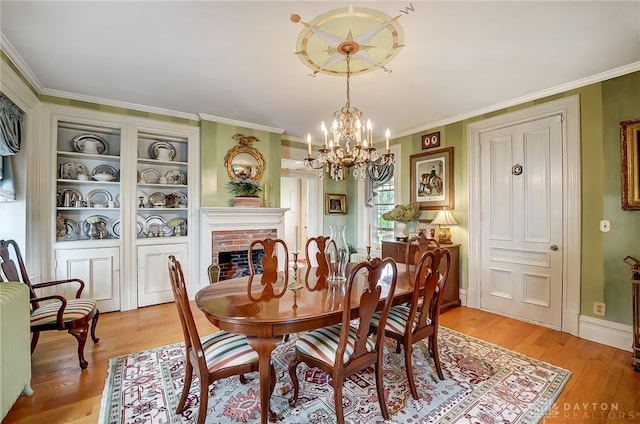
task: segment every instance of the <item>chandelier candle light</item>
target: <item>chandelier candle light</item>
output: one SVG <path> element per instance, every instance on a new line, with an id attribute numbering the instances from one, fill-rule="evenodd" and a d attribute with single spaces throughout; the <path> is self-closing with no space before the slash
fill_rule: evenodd
<path id="1" fill-rule="evenodd" d="M 389 141 L 390 133 L 388 128 L 386 132 L 386 152 L 381 157 L 373 146 L 372 125 L 370 120 L 366 120 L 366 133 L 363 138 L 363 127 L 365 120 L 364 114 L 357 107 L 351 107 L 350 100 L 350 64 L 351 54 L 355 54 L 360 48 L 359 43 L 353 40 L 346 40 L 336 47 L 337 52 L 346 56 L 347 76 L 347 100 L 345 106 L 333 114 L 333 122 L 331 128 L 331 138 L 329 139 L 329 131 L 323 121 L 321 125 L 323 143 L 317 159 L 312 156 L 311 143 L 311 134 L 307 135 L 308 151 L 308 156 L 305 160 L 305 167 L 310 170 L 324 168 L 331 178 L 337 181 L 345 179 L 345 168 L 354 168 L 353 175 L 356 180 L 365 178 L 367 164 L 374 162 L 380 166 L 394 161 L 394 155 L 390 152 Z"/>

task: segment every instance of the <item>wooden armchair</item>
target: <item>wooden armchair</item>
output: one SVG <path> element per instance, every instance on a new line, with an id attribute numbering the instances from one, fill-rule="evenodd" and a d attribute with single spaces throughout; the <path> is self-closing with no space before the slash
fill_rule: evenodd
<path id="1" fill-rule="evenodd" d="M 99 316 L 99 311 L 94 300 L 81 297 L 84 286 L 84 282 L 80 279 L 67 279 L 31 284 L 26 268 L 17 243 L 13 240 L 0 240 L 0 281 L 9 282 L 21 282 L 29 286 L 31 309 L 30 319 L 31 341 L 31 354 L 35 351 L 41 331 L 55 330 L 60 331 L 66 330 L 77 339 L 79 363 L 82 370 L 87 369 L 88 363 L 84 357 L 84 349 L 91 322 L 90 334 L 94 343 L 98 343 L 99 339 L 95 335 L 95 330 Z M 38 297 L 35 290 L 59 285 L 77 285 L 78 288 L 73 299 L 68 299 L 61 295 L 50 295 Z"/>
<path id="2" fill-rule="evenodd" d="M 336 243 L 331 241 L 329 236 L 319 236 L 317 237 L 308 239 L 305 245 L 305 257 L 307 264 L 305 275 L 305 282 L 308 288 L 313 291 L 325 289 L 327 286 L 327 279 L 329 275 L 329 267 L 326 259 L 325 252 L 326 248 L 329 243 Z M 311 268 L 313 268 L 314 264 L 316 265 L 315 272 L 315 284 L 311 288 L 309 284 Z M 312 260 L 310 252 L 315 251 L 315 261 Z"/>
<path id="3" fill-rule="evenodd" d="M 206 337 L 200 338 L 191 309 L 181 264 L 172 254 L 168 259 L 169 274 L 173 293 L 184 336 L 186 353 L 185 381 L 180 399 L 175 411 L 179 414 L 183 412 L 190 389 L 194 372 L 200 381 L 200 401 L 197 420 L 197 424 L 204 424 L 206 418 L 209 395 L 209 386 L 214 382 L 220 379 L 239 374 L 242 384 L 246 383 L 242 374 L 259 370 L 259 358 L 257 352 L 248 344 L 246 336 L 223 331 L 219 331 Z M 275 386 L 275 370 L 271 365 L 271 385 L 270 390 L 272 393 Z M 269 416 L 275 420 L 275 413 L 269 410 Z"/>
<path id="4" fill-rule="evenodd" d="M 414 270 L 417 270 L 417 264 L 419 263 L 421 256 L 433 246 L 440 248 L 440 243 L 435 239 L 424 236 L 419 236 L 419 235 L 410 238 L 407 242 L 405 253 L 405 262 L 407 274 L 411 279 L 415 278 L 415 274 L 410 274 L 410 267 L 413 263 Z M 413 254 L 411 252 L 412 246 L 416 246 L 417 248 Z"/>
<path id="5" fill-rule="evenodd" d="M 383 285 L 388 285 L 388 292 L 379 315 L 381 326 L 386 320 L 393 298 L 397 281 L 397 264 L 390 258 L 383 259 L 376 258 L 369 262 L 362 262 L 356 265 L 348 276 L 344 298 L 344 304 L 341 323 L 302 334 L 295 342 L 295 356 L 290 363 L 289 370 L 294 389 L 293 395 L 289 402 L 291 406 L 295 405 L 299 394 L 299 384 L 296 370 L 299 363 L 304 362 L 310 366 L 319 368 L 332 376 L 334 384 L 334 394 L 337 423 L 344 424 L 344 417 L 342 401 L 342 387 L 346 378 L 373 365 L 375 369 L 378 399 L 383 417 L 388 421 L 389 415 L 386 405 L 382 378 L 383 372 L 383 361 L 384 325 L 378 332 L 375 339 L 368 334 L 371 320 L 383 296 Z M 352 292 L 355 286 L 354 281 L 357 277 L 367 279 L 360 297 L 359 307 L 352 310 Z M 353 320 L 358 320 L 358 326 L 351 325 Z"/>
<path id="6" fill-rule="evenodd" d="M 420 340 L 428 338 L 429 344 L 429 353 L 433 358 L 439 378 L 444 379 L 438 352 L 437 338 L 440 309 L 448 277 L 451 259 L 449 250 L 438 248 L 424 252 L 416 266 L 414 289 L 410 305 L 395 305 L 391 309 L 384 325 L 381 314 L 376 313 L 372 320 L 372 328 L 378 332 L 381 326 L 385 328 L 384 335 L 397 341 L 397 353 L 403 345 L 405 354 L 405 366 L 411 392 L 415 400 L 419 399 L 413 375 L 411 356 L 413 344 Z M 440 275 L 441 261 L 445 261 L 444 267 L 445 271 L 443 275 Z"/>

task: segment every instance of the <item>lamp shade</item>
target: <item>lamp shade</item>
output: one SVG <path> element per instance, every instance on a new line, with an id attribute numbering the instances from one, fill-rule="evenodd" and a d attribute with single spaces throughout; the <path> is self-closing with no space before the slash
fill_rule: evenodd
<path id="1" fill-rule="evenodd" d="M 444 225 L 457 225 L 458 223 L 453 217 L 450 211 L 445 209 L 438 211 L 436 217 L 432 220 L 431 224 Z"/>

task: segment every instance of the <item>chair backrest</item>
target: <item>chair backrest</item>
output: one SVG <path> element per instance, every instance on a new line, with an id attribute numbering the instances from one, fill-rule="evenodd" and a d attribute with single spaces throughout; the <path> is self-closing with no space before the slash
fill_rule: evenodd
<path id="1" fill-rule="evenodd" d="M 211 284 L 215 283 L 219 281 L 220 271 L 220 266 L 216 263 L 212 263 L 208 268 L 208 276 L 210 284 Z"/>
<path id="2" fill-rule="evenodd" d="M 451 257 L 449 250 L 445 248 L 435 248 L 424 253 L 417 264 L 413 295 L 412 299 L 410 312 L 407 322 L 416 322 L 416 326 L 413 331 L 415 335 L 419 335 L 420 329 L 427 327 L 436 327 L 438 324 L 438 317 L 440 313 L 440 308 L 448 279 Z M 444 267 L 444 272 L 439 271 Z"/>
<path id="3" fill-rule="evenodd" d="M 180 262 L 171 254 L 168 259 L 168 265 L 171 284 L 174 297 L 184 336 L 187 355 L 197 359 L 198 367 L 206 372 L 207 367 L 202 345 L 192 313 L 190 305 L 183 272 Z"/>
<path id="4" fill-rule="evenodd" d="M 266 300 L 276 297 L 281 297 L 286 291 L 289 278 L 288 266 L 287 262 L 288 258 L 288 249 L 284 240 L 267 238 L 268 239 L 255 240 L 250 244 L 248 254 L 248 259 L 250 270 L 247 292 L 250 299 L 255 300 Z M 262 263 L 262 275 L 260 281 L 263 287 L 261 294 L 259 296 L 255 296 L 252 291 L 252 284 L 253 280 L 256 275 L 253 257 L 253 249 L 259 245 L 263 246 L 264 254 L 261 259 Z M 284 282 L 284 288 L 277 294 L 273 287 L 278 281 L 281 275 Z M 278 255 L 279 253 L 284 254 L 285 261 L 283 269 L 280 269 Z"/>
<path id="5" fill-rule="evenodd" d="M 320 236 L 308 239 L 305 245 L 305 258 L 307 263 L 307 267 L 305 273 L 305 282 L 308 288 L 313 291 L 325 289 L 327 286 L 327 280 L 329 273 L 329 269 L 325 254 L 326 247 L 330 243 L 336 243 L 328 236 Z M 314 284 L 310 284 L 310 280 L 314 280 L 313 278 L 309 278 L 312 266 L 315 270 L 315 279 Z M 311 260 L 311 251 L 315 252 L 315 261 Z"/>
<path id="6" fill-rule="evenodd" d="M 350 271 L 346 284 L 340 341 L 336 353 L 336 366 L 353 364 L 359 368 L 357 364 L 374 363 L 378 356 L 382 357 L 382 344 L 384 340 L 384 328 L 393 299 L 397 282 L 397 269 L 396 262 L 390 258 L 375 258 L 368 262 L 360 262 Z M 369 352 L 367 348 L 367 341 L 372 317 L 378 308 L 379 300 L 386 294 L 381 313 L 376 338 L 374 351 Z M 347 364 L 343 363 L 350 323 L 354 318 L 358 320 L 357 336 L 354 351 Z M 351 312 L 352 296 L 355 278 L 366 278 L 366 283 L 359 299 L 359 306 L 357 312 Z"/>
<path id="7" fill-rule="evenodd" d="M 13 240 L 0 240 L 0 281 L 9 282 L 21 282 L 27 285 L 30 291 L 30 299 L 33 299 L 37 297 L 35 292 L 30 282 L 27 270 L 17 243 Z M 32 302 L 32 308 L 38 308 L 39 304 L 36 302 Z M 18 266 L 15 265 L 17 261 Z"/>
<path id="8" fill-rule="evenodd" d="M 424 253 L 434 246 L 437 248 L 441 247 L 439 242 L 435 239 L 426 237 L 426 236 L 417 235 L 410 238 L 407 242 L 405 252 L 405 262 L 408 275 L 410 271 L 410 265 L 414 263 L 414 269 L 417 270 L 420 259 Z M 417 247 L 413 254 L 410 252 L 413 246 Z M 410 276 L 415 278 L 415 274 Z"/>

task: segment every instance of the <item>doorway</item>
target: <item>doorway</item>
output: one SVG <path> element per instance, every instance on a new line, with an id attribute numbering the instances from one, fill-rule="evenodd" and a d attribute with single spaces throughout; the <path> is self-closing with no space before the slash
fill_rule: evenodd
<path id="1" fill-rule="evenodd" d="M 578 328 L 580 285 L 580 217 L 579 102 L 578 95 L 470 124 L 468 130 L 469 174 L 469 268 L 467 302 L 469 306 L 488 310 L 554 328 L 577 335 Z M 539 216 L 542 202 L 535 203 L 537 196 L 547 196 L 547 188 L 550 197 L 545 197 L 543 218 Z M 539 191 L 532 197 L 532 188 L 540 189 L 543 172 L 546 177 L 544 194 Z M 535 172 L 538 176 L 529 180 L 523 177 L 532 177 Z M 555 168 L 558 175 L 554 175 L 550 168 Z"/>

